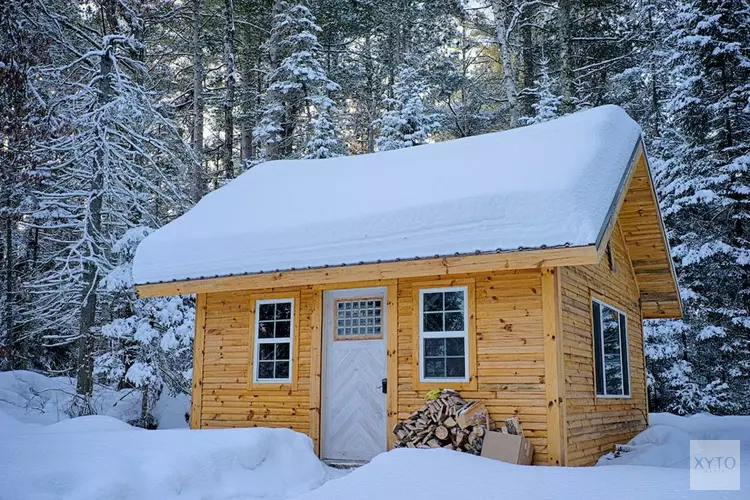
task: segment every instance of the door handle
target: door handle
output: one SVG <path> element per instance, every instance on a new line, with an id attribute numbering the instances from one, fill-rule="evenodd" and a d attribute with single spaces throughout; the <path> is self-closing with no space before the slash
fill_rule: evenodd
<path id="1" fill-rule="evenodd" d="M 382 382 L 381 389 L 383 394 L 387 394 L 387 378 L 383 378 L 381 382 Z"/>

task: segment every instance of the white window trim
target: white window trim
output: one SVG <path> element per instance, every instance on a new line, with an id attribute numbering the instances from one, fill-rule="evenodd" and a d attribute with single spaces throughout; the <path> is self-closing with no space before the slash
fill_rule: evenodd
<path id="1" fill-rule="evenodd" d="M 469 308 L 468 299 L 469 295 L 467 286 L 459 286 L 457 287 L 427 288 L 419 290 L 419 315 L 418 319 L 419 325 L 419 378 L 420 382 L 433 383 L 433 382 L 444 383 L 461 383 L 469 381 L 469 345 L 468 322 Z M 465 375 L 463 378 L 426 378 L 424 375 L 425 364 L 424 357 L 424 339 L 431 338 L 464 338 L 464 353 Z M 428 293 L 443 292 L 451 292 L 454 291 L 461 291 L 464 295 L 464 309 L 463 313 L 464 321 L 464 326 L 463 331 L 439 332 L 429 332 L 425 333 L 423 330 L 424 324 L 423 312 L 424 304 L 424 294 Z"/>
<path id="2" fill-rule="evenodd" d="M 629 336 L 627 328 L 627 313 L 599 299 L 592 297 L 592 302 L 597 302 L 600 306 L 600 311 L 599 324 L 601 339 L 601 352 L 599 352 L 602 362 L 603 394 L 598 394 L 598 389 L 596 386 L 596 373 L 594 377 L 595 393 L 596 398 L 601 399 L 630 399 L 632 396 L 632 381 L 630 375 L 630 364 L 628 344 Z M 622 345 L 622 331 L 619 336 L 621 344 L 621 350 L 624 349 L 625 355 L 626 366 L 621 366 L 621 380 L 624 380 L 624 372 L 627 368 L 628 376 L 628 394 L 606 394 L 606 372 L 604 365 L 604 340 L 603 336 L 604 332 L 603 315 L 601 309 L 602 306 L 612 309 L 625 318 L 626 332 L 625 330 L 626 339 L 625 346 Z M 594 351 L 596 351 L 596 339 L 593 337 L 597 335 L 592 323 L 592 338 Z M 620 329 L 619 316 L 618 317 L 618 330 Z M 596 362 L 594 358 L 594 370 L 596 370 Z"/>
<path id="3" fill-rule="evenodd" d="M 273 299 L 260 299 L 255 301 L 254 338 L 253 369 L 253 383 L 261 384 L 272 383 L 288 383 L 292 382 L 293 374 L 294 345 L 295 325 L 295 305 L 294 298 Z M 290 303 L 290 335 L 288 339 L 279 339 L 275 338 L 267 339 L 260 339 L 258 335 L 260 318 L 259 310 L 261 305 L 268 304 L 277 304 L 279 303 Z M 268 379 L 269 378 L 260 379 L 258 376 L 260 362 L 259 357 L 259 348 L 260 344 L 270 344 L 289 343 L 289 377 L 282 379 L 278 378 Z"/>

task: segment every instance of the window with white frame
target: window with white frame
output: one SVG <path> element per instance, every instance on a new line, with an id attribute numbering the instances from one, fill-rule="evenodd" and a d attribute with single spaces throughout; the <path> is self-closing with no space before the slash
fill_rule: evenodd
<path id="1" fill-rule="evenodd" d="M 627 342 L 627 319 L 624 313 L 596 299 L 593 299 L 594 350 L 596 395 L 602 397 L 626 397 L 630 396 L 629 368 Z"/>
<path id="2" fill-rule="evenodd" d="M 293 299 L 279 299 L 275 300 L 256 300 L 255 330 L 254 375 L 254 382 L 291 382 L 292 343 L 294 328 L 294 320 L 293 316 L 294 304 Z"/>
<path id="3" fill-rule="evenodd" d="M 420 322 L 420 380 L 428 382 L 455 382 L 468 381 L 468 334 L 467 287 L 454 287 L 450 288 L 426 289 L 420 290 Z"/>

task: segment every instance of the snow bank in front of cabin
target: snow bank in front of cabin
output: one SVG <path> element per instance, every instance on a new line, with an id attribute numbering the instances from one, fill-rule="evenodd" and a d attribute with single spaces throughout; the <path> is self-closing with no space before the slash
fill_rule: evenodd
<path id="1" fill-rule="evenodd" d="M 719 417 L 708 414 L 698 414 L 686 417 L 665 413 L 650 414 L 650 426 L 631 440 L 625 447 L 626 451 L 608 453 L 600 458 L 597 464 L 601 466 L 618 465 L 634 465 L 677 468 L 688 468 L 690 461 L 690 440 L 741 440 L 741 460 L 744 468 L 750 475 L 750 416 L 733 416 Z"/>
<path id="2" fill-rule="evenodd" d="M 698 415 L 688 418 L 665 414 L 655 414 L 650 416 L 652 426 L 632 440 L 633 451 L 606 462 L 608 467 L 575 467 L 520 466 L 441 449 L 431 450 L 398 449 L 378 456 L 369 464 L 336 481 L 329 482 L 319 489 L 298 497 L 298 500 L 375 500 L 403 498 L 411 500 L 502 499 L 547 500 L 680 500 L 689 499 L 724 500 L 745 500 L 747 496 L 747 479 L 750 475 L 750 417 L 717 417 L 709 415 Z M 741 439 L 741 472 L 743 484 L 741 491 L 690 491 L 688 462 L 682 454 L 689 453 L 689 441 L 695 439 Z"/>
<path id="3" fill-rule="evenodd" d="M 111 417 L 99 416 L 76 418 L 45 427 L 21 424 L 16 421 L 10 429 L 4 426 L 12 418 L 0 412 L 0 498 L 4 500 L 40 499 L 95 500 L 245 499 L 276 499 L 289 498 L 316 488 L 339 473 L 328 468 L 312 453 L 312 444 L 308 436 L 284 429 L 174 430 L 149 431 L 132 427 Z"/>
<path id="4" fill-rule="evenodd" d="M 714 500 L 739 500 L 745 498 L 740 491 L 693 492 L 689 491 L 689 471 L 685 469 L 664 469 L 652 467 L 583 467 L 577 468 L 513 465 L 489 459 L 442 449 L 431 450 L 397 449 L 378 456 L 369 464 L 336 481 L 329 482 L 318 489 L 301 496 L 296 500 L 372 500 L 395 499 L 424 500 L 491 499 L 556 500 L 683 500 L 687 498 L 698 498 Z"/>
<path id="5" fill-rule="evenodd" d="M 73 397 L 76 391 L 75 379 L 67 377 L 50 377 L 34 372 L 18 370 L 14 371 L 0 372 L 0 414 L 25 424 L 47 425 L 69 419 L 66 411 L 70 408 Z M 98 414 L 110 416 L 126 422 L 135 420 L 140 416 L 141 406 L 141 393 L 132 389 L 114 390 L 108 387 L 97 385 L 94 390 L 93 405 Z M 186 428 L 188 424 L 185 417 L 190 407 L 190 396 L 185 394 L 171 395 L 164 390 L 152 411 L 160 429 Z"/>
<path id="6" fill-rule="evenodd" d="M 275 161 L 255 166 L 225 186 L 205 196 L 192 210 L 146 237 L 138 247 L 133 264 L 134 281 L 139 284 L 217 276 L 451 255 L 550 246 L 594 244 L 626 173 L 641 132 L 640 127 L 617 106 L 603 106 L 533 126 L 380 153 L 317 160 Z"/>

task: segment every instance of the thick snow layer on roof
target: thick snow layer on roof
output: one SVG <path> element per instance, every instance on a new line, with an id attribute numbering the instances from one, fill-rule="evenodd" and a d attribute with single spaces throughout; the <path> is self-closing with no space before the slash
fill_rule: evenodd
<path id="1" fill-rule="evenodd" d="M 205 196 L 191 211 L 148 236 L 138 247 L 133 268 L 135 282 L 141 284 L 186 279 L 349 264 L 562 245 L 580 246 L 595 243 L 618 191 L 641 133 L 639 126 L 619 107 L 603 106 L 530 127 L 386 152 L 321 160 L 274 161 L 258 165 L 225 186 Z"/>

